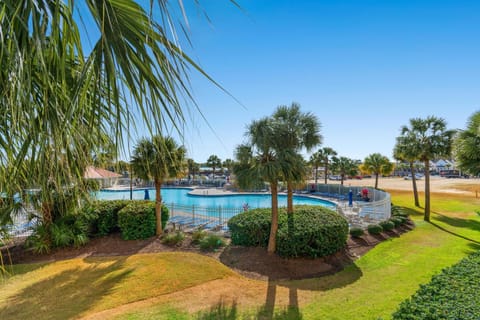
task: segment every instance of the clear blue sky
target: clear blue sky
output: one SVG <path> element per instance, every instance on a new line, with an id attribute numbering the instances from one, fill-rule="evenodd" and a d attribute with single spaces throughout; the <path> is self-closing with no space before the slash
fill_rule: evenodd
<path id="1" fill-rule="evenodd" d="M 271 115 L 277 106 L 295 101 L 301 104 L 303 111 L 310 111 L 317 115 L 322 124 L 323 146 L 333 147 L 340 155 L 362 160 L 371 153 L 379 152 L 391 158 L 395 140 L 401 126 L 407 124 L 410 118 L 434 115 L 446 119 L 450 129 L 464 128 L 468 117 L 475 111 L 480 109 L 480 1 L 453 1 L 390 0 L 366 1 L 238 0 L 242 11 L 227 0 L 205 0 L 200 2 L 211 21 L 207 20 L 191 0 L 184 0 L 189 21 L 192 49 L 186 43 L 183 48 L 217 81 L 242 103 L 243 107 L 199 75 L 192 74 L 192 91 L 212 130 L 196 111 L 189 117 L 184 141 L 190 156 L 198 162 L 205 162 L 209 155 L 216 154 L 222 159 L 233 158 L 235 147 L 243 141 L 246 127 L 252 120 Z"/>

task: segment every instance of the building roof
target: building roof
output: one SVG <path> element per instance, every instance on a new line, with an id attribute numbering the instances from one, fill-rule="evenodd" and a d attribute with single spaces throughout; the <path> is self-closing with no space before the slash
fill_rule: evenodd
<path id="1" fill-rule="evenodd" d="M 106 170 L 101 168 L 97 168 L 92 166 L 88 166 L 85 171 L 84 176 L 87 179 L 102 179 L 117 178 L 122 176 L 123 175 L 117 173 Z"/>

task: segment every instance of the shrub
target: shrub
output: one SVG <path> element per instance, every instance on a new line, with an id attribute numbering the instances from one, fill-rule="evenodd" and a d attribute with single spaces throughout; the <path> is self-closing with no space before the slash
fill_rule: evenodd
<path id="1" fill-rule="evenodd" d="M 209 251 L 215 250 L 221 247 L 225 246 L 225 244 L 224 240 L 220 237 L 216 235 L 209 235 L 200 241 L 200 247 L 202 250 Z"/>
<path id="2" fill-rule="evenodd" d="M 133 201 L 123 208 L 118 213 L 118 224 L 122 234 L 122 238 L 126 240 L 139 239 L 144 239 L 155 235 L 156 227 L 155 207 L 155 203 L 150 201 Z"/>
<path id="3" fill-rule="evenodd" d="M 380 234 L 383 230 L 382 226 L 381 226 L 377 224 L 372 224 L 367 227 L 368 232 L 373 235 Z"/>
<path id="4" fill-rule="evenodd" d="M 335 212 L 326 208 L 317 206 L 297 206 L 293 215 L 289 216 L 283 208 L 279 210 L 279 226 L 277 234 L 277 252 L 280 256 L 287 257 L 292 257 L 305 256 L 315 258 L 335 253 L 345 245 L 348 233 L 348 224 L 346 220 Z M 240 214 L 231 219 L 228 224 L 231 234 L 232 243 L 236 245 L 253 246 L 267 246 L 270 229 L 271 209 L 255 209 L 245 213 Z"/>
<path id="5" fill-rule="evenodd" d="M 362 228 L 354 227 L 349 230 L 350 235 L 355 238 L 358 238 L 362 236 L 363 234 L 364 236 L 364 230 Z"/>
<path id="6" fill-rule="evenodd" d="M 185 234 L 183 232 L 179 231 L 177 231 L 177 232 L 164 235 L 161 241 L 164 244 L 172 246 L 181 244 L 185 238 Z"/>
<path id="7" fill-rule="evenodd" d="M 403 207 L 396 206 L 392 206 L 391 209 L 391 215 L 394 216 L 399 216 L 408 217 L 409 215 L 404 209 Z"/>
<path id="8" fill-rule="evenodd" d="M 102 236 L 109 234 L 113 232 L 118 231 L 118 212 L 131 202 L 128 200 L 99 200 L 101 201 L 96 201 L 86 207 L 84 211 L 95 215 L 97 217 L 93 222 L 93 228 L 92 232 L 97 235 Z"/>
<path id="9" fill-rule="evenodd" d="M 398 309 L 392 316 L 394 320 L 421 319 L 458 319 L 469 320 L 477 319 L 480 314 L 480 280 L 480 252 L 476 252 L 460 261 L 459 263 L 449 268 L 444 269 L 440 274 L 434 275 L 429 283 L 425 285 L 421 285 L 420 288 L 412 297 L 401 303 Z"/>
<path id="10" fill-rule="evenodd" d="M 396 216 L 392 217 L 391 217 L 389 221 L 393 222 L 395 226 L 396 227 L 400 226 L 402 223 L 402 219 L 399 217 L 394 217 Z"/>
<path id="11" fill-rule="evenodd" d="M 207 232 L 205 230 L 197 229 L 199 230 L 195 230 L 192 234 L 192 242 L 193 244 L 197 244 L 207 236 Z"/>
<path id="12" fill-rule="evenodd" d="M 394 229 L 395 228 L 395 224 L 391 221 L 383 221 L 378 224 L 382 227 L 383 231 L 390 231 Z"/>
<path id="13" fill-rule="evenodd" d="M 267 246 L 271 223 L 271 209 L 262 208 L 260 209 L 254 209 L 244 213 L 239 214 L 229 219 L 228 226 L 231 233 L 232 244 L 246 246 L 261 246 L 265 247 Z M 278 211 L 284 211 L 282 208 Z"/>

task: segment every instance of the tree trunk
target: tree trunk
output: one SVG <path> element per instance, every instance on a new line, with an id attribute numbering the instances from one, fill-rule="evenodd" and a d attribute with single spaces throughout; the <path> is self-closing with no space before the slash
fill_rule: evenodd
<path id="1" fill-rule="evenodd" d="M 42 214 L 43 224 L 47 226 L 51 225 L 53 221 L 52 213 L 53 207 L 50 202 L 42 202 Z"/>
<path id="2" fill-rule="evenodd" d="M 378 189 L 378 181 L 379 173 L 375 173 L 375 189 Z"/>
<path id="3" fill-rule="evenodd" d="M 429 222 L 430 220 L 430 181 L 429 164 L 429 160 L 425 160 L 425 173 L 424 171 L 425 179 L 425 203 L 424 220 Z"/>
<path id="4" fill-rule="evenodd" d="M 318 178 L 318 166 L 315 166 L 315 192 L 316 190 Z"/>
<path id="5" fill-rule="evenodd" d="M 162 234 L 162 230 L 161 209 L 162 203 L 161 190 L 161 186 L 162 182 L 159 180 L 154 179 L 156 180 L 154 181 L 155 185 L 156 193 L 155 197 L 156 201 L 155 203 L 156 223 L 156 235 L 160 235 Z"/>
<path id="6" fill-rule="evenodd" d="M 416 181 L 414 169 L 414 163 L 412 162 L 410 162 L 410 172 L 411 170 L 413 188 L 414 198 L 415 205 L 416 207 L 420 207 L 418 193 Z"/>
<path id="7" fill-rule="evenodd" d="M 324 183 L 327 184 L 328 172 L 328 161 L 325 162 L 324 171 Z"/>
<path id="8" fill-rule="evenodd" d="M 271 205 L 272 215 L 271 228 L 270 232 L 268 245 L 267 250 L 268 254 L 273 254 L 276 250 L 276 236 L 278 228 L 278 200 L 277 183 L 276 181 L 274 182 L 270 182 L 271 194 Z"/>
<path id="9" fill-rule="evenodd" d="M 293 186 L 291 181 L 287 181 L 287 213 L 289 214 L 293 214 Z"/>
<path id="10" fill-rule="evenodd" d="M 341 174 L 341 183 L 342 187 L 344 183 L 344 179 L 345 175 L 343 174 Z"/>

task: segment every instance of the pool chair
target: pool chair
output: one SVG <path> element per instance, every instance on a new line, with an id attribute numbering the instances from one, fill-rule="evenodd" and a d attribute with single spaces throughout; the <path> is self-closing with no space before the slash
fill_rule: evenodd
<path id="1" fill-rule="evenodd" d="M 195 218 L 193 223 L 190 224 L 191 227 L 196 228 L 201 227 L 209 223 L 210 221 L 209 219 L 205 218 Z"/>
<path id="2" fill-rule="evenodd" d="M 218 221 L 214 220 L 215 221 L 212 221 L 203 226 L 203 229 L 212 231 L 219 228 L 222 224 Z"/>

